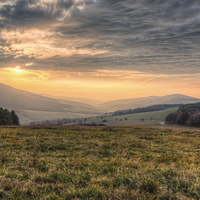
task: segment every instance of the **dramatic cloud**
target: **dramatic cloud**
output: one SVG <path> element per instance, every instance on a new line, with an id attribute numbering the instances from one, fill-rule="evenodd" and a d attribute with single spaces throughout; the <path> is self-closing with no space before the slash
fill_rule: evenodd
<path id="1" fill-rule="evenodd" d="M 0 56 L 2 68 L 19 66 L 33 70 L 78 71 L 87 72 L 99 70 L 124 70 L 137 71 L 158 74 L 171 74 L 200 73 L 200 1 L 196 0 L 118 0 L 7 0 L 0 3 Z M 28 66 L 27 63 L 33 63 Z"/>

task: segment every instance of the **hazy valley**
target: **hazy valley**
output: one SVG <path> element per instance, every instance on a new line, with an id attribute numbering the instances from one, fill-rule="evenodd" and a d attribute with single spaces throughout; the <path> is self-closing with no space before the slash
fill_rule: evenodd
<path id="1" fill-rule="evenodd" d="M 64 119 L 86 118 L 96 116 L 100 116 L 104 114 L 109 112 L 114 111 L 125 109 L 131 109 L 135 108 L 161 104 L 183 104 L 188 103 L 199 102 L 200 99 L 178 94 L 167 95 L 162 97 L 154 96 L 147 97 L 141 98 L 125 99 L 110 101 L 103 103 L 96 102 L 93 100 L 69 98 L 67 99 L 75 99 L 76 101 L 69 100 L 65 99 L 59 99 L 47 97 L 16 89 L 12 87 L 2 84 L 0 84 L 0 93 L 2 94 L 0 97 L 0 103 L 1 107 L 6 108 L 13 111 L 14 109 L 20 120 L 21 124 L 26 124 L 35 121 L 53 120 L 66 118 Z M 84 103 L 80 101 L 88 102 L 89 103 Z"/>

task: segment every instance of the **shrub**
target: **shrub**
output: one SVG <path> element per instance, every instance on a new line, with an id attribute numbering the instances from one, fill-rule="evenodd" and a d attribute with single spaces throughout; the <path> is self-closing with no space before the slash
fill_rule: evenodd
<path id="1" fill-rule="evenodd" d="M 193 114 L 189 117 L 188 121 L 188 125 L 191 126 L 200 126 L 200 113 L 195 113 L 197 114 Z"/>

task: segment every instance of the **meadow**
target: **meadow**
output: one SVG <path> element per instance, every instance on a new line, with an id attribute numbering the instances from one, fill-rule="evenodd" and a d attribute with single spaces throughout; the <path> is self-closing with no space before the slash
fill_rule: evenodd
<path id="1" fill-rule="evenodd" d="M 110 126 L 121 125 L 127 125 L 135 123 L 138 124 L 138 123 L 143 124 L 160 124 L 160 123 L 165 121 L 166 116 L 171 113 L 177 111 L 178 107 L 174 107 L 163 110 L 147 112 L 137 113 L 132 114 L 120 115 L 113 116 L 109 115 L 99 116 L 95 117 L 85 118 L 86 120 L 85 122 L 90 124 L 93 123 L 99 124 L 102 123 Z M 84 121 L 84 118 L 79 119 L 83 121 Z M 106 122 L 102 122 L 105 120 L 106 120 Z M 141 120 L 143 119 L 144 121 Z"/>
<path id="2" fill-rule="evenodd" d="M 47 126 L 13 127 L 0 127 L 0 198 L 5 199 L 200 199 L 200 170 L 199 166 L 200 162 L 199 152 L 200 148 L 200 129 L 191 129 L 168 127 L 142 125 L 93 127 L 89 126 L 77 126 Z"/>

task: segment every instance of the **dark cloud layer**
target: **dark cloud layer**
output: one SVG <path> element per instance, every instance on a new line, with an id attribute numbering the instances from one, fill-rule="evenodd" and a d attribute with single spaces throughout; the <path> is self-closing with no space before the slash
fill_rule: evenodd
<path id="1" fill-rule="evenodd" d="M 11 1 L 2 1 L 0 11 L 0 22 L 1 34 L 4 31 L 18 31 L 22 33 L 28 31 L 42 30 L 48 33 L 44 39 L 50 41 L 50 48 L 59 49 L 58 53 L 46 58 L 41 58 L 35 55 L 24 55 L 16 56 L 17 50 L 12 47 L 13 42 L 1 35 L 0 44 L 0 49 L 1 67 L 9 66 L 14 63 L 18 63 L 22 65 L 32 62 L 34 64 L 28 68 L 74 71 L 90 71 L 98 69 L 118 69 L 146 71 L 156 73 L 188 73 L 200 72 L 200 48 L 199 44 L 200 38 L 200 1 L 196 0 L 123 0 L 59 0 L 55 1 L 29 0 L 15 0 Z M 73 50 L 74 54 L 67 54 L 66 56 L 61 52 L 65 50 L 68 51 Z M 5 46 L 10 50 L 6 50 Z"/>

